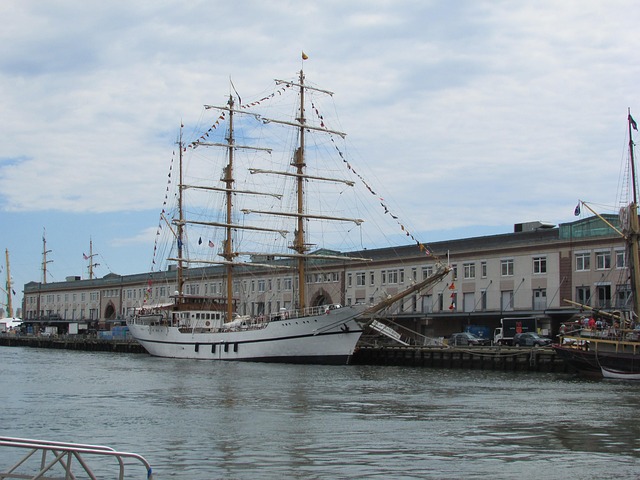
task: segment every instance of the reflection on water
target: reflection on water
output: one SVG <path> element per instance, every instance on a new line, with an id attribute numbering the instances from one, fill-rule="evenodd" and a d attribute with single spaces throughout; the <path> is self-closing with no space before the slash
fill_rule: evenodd
<path id="1" fill-rule="evenodd" d="M 154 358 L 146 356 L 1 347 L 0 354 L 2 369 L 0 397 L 3 407 L 1 435 L 109 445 L 119 450 L 139 453 L 150 461 L 158 478 L 351 478 L 355 477 L 402 478 L 549 478 L 637 478 L 640 471 L 640 428 L 634 419 L 640 403 L 640 384 L 586 380 L 566 375 L 355 366 L 336 367 L 205 362 Z"/>

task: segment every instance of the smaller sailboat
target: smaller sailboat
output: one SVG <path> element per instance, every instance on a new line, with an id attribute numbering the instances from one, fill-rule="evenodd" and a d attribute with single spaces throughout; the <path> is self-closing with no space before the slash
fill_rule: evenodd
<path id="1" fill-rule="evenodd" d="M 637 180 L 634 153 L 633 130 L 637 131 L 637 125 L 629 110 L 628 115 L 629 152 L 631 190 L 633 196 L 629 204 L 620 210 L 620 230 L 601 217 L 600 218 L 624 238 L 626 246 L 626 261 L 629 273 L 632 305 L 628 312 L 610 311 L 585 305 L 569 300 L 565 301 L 595 315 L 606 319 L 612 327 L 601 331 L 584 325 L 569 333 L 561 333 L 558 344 L 552 346 L 558 355 L 579 372 L 589 375 L 603 376 L 607 378 L 624 378 L 640 377 L 640 332 L 634 328 L 638 322 L 640 311 L 640 258 L 639 254 L 640 228 L 638 214 Z"/>
<path id="2" fill-rule="evenodd" d="M 273 362 L 347 364 L 366 326 L 395 339 L 394 331 L 386 328 L 374 316 L 389 305 L 438 281 L 451 270 L 447 265 L 437 264 L 432 275 L 375 305 L 360 302 L 348 305 L 312 302 L 307 297 L 307 266 L 335 262 L 365 261 L 361 256 L 353 257 L 321 249 L 313 249 L 308 237 L 309 225 L 320 223 L 361 225 L 362 220 L 310 208 L 308 198 L 311 185 L 322 184 L 321 201 L 326 202 L 328 195 L 339 196 L 342 190 L 353 187 L 354 181 L 328 175 L 326 165 L 321 164 L 311 173 L 307 156 L 307 134 L 345 136 L 342 132 L 328 129 L 322 120 L 315 126 L 305 113 L 316 109 L 305 104 L 306 93 L 332 94 L 306 84 L 302 69 L 295 81 L 276 80 L 276 85 L 281 85 L 278 96 L 292 90 L 297 93 L 295 118 L 285 120 L 266 118 L 250 109 L 259 102 L 238 106 L 232 95 L 224 107 L 207 106 L 220 112 L 220 118 L 227 122 L 225 142 L 209 142 L 207 134 L 189 145 L 222 148 L 226 153 L 220 181 L 199 185 L 185 182 L 182 169 L 184 145 L 181 132 L 179 142 L 179 173 L 176 217 L 165 222 L 171 229 L 177 254 L 168 259 L 176 264 L 176 290 L 169 305 L 144 304 L 127 322 L 132 336 L 152 355 L 163 357 L 217 360 L 243 360 Z M 271 151 L 267 148 L 239 144 L 235 119 L 246 117 L 262 125 L 275 125 L 279 129 L 294 130 L 288 138 L 295 143 L 283 159 L 286 165 L 269 168 L 248 168 L 248 176 L 268 176 L 277 179 L 259 188 L 240 185 L 236 156 L 238 152 Z M 290 272 L 288 278 L 296 299 L 274 311 L 246 309 L 250 314 L 241 314 L 238 271 L 245 273 L 256 269 Z M 224 278 L 216 292 L 222 295 L 205 295 L 185 289 L 185 270 L 190 264 L 217 265 Z M 195 259 L 185 254 L 186 227 L 205 227 L 221 232 L 222 242 L 209 241 L 210 246 L 221 245 L 213 259 Z M 186 190 L 197 190 L 208 195 L 222 197 L 222 205 L 215 209 L 221 219 L 215 221 L 204 215 L 196 220 L 186 215 L 182 197 Z M 238 247 L 240 232 L 243 240 L 251 234 L 269 234 L 269 240 L 255 241 L 255 250 L 242 250 Z M 284 191 L 291 191 L 288 202 L 281 199 L 287 195 L 268 191 L 274 184 L 285 185 Z M 270 249 L 275 238 L 285 238 L 286 246 L 276 252 Z M 263 222 L 250 223 L 244 220 L 249 215 L 267 219 Z M 276 199 L 269 206 L 263 198 Z M 238 203 L 245 205 L 238 213 Z M 257 201 L 244 200 L 258 197 Z"/>

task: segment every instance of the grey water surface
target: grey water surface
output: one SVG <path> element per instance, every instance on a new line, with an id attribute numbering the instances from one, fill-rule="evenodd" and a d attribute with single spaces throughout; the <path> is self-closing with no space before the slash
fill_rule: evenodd
<path id="1" fill-rule="evenodd" d="M 116 354 L 8 347 L 0 347 L 0 435 L 112 446 L 115 450 L 139 453 L 151 463 L 156 479 L 355 478 L 455 478 L 640 479 L 640 383 L 583 379 L 570 375 L 365 366 L 312 366 L 161 359 L 139 354 Z M 0 448 L 0 468 L 7 468 L 15 452 Z M 143 468 L 127 466 L 127 478 L 145 478 Z"/>

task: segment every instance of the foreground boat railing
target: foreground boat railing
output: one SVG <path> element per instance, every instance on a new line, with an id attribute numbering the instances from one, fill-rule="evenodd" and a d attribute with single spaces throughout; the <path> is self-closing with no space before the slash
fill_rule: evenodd
<path id="1" fill-rule="evenodd" d="M 135 453 L 119 452 L 110 447 L 105 446 L 58 442 L 9 437 L 0 437 L 0 446 L 27 450 L 26 455 L 6 471 L 0 471 L 0 480 L 15 478 L 43 479 L 41 480 L 58 478 L 73 479 L 78 477 L 73 471 L 72 459 L 76 459 L 79 465 L 75 471 L 86 474 L 91 479 L 97 479 L 85 457 L 93 456 L 102 457 L 113 457 L 118 464 L 119 474 L 116 478 L 123 480 L 125 472 L 125 460 L 131 459 L 142 464 L 146 471 L 147 479 L 153 479 L 152 468 L 145 458 Z M 55 466 L 62 467 L 65 477 L 52 477 L 52 472 Z M 27 474 L 18 470 L 23 467 L 40 469 L 35 474 L 31 473 Z M 31 465 L 38 462 L 37 466 Z"/>

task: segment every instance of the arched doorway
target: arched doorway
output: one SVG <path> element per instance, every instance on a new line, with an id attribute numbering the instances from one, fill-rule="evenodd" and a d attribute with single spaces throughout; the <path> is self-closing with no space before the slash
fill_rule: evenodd
<path id="1" fill-rule="evenodd" d="M 116 311 L 114 306 L 112 302 L 109 302 L 106 307 L 104 313 L 104 318 L 107 320 L 114 320 L 116 317 Z"/>
<path id="2" fill-rule="evenodd" d="M 333 303 L 330 295 L 323 289 L 322 289 L 316 293 L 313 297 L 311 304 L 313 306 L 319 306 L 331 304 Z"/>

